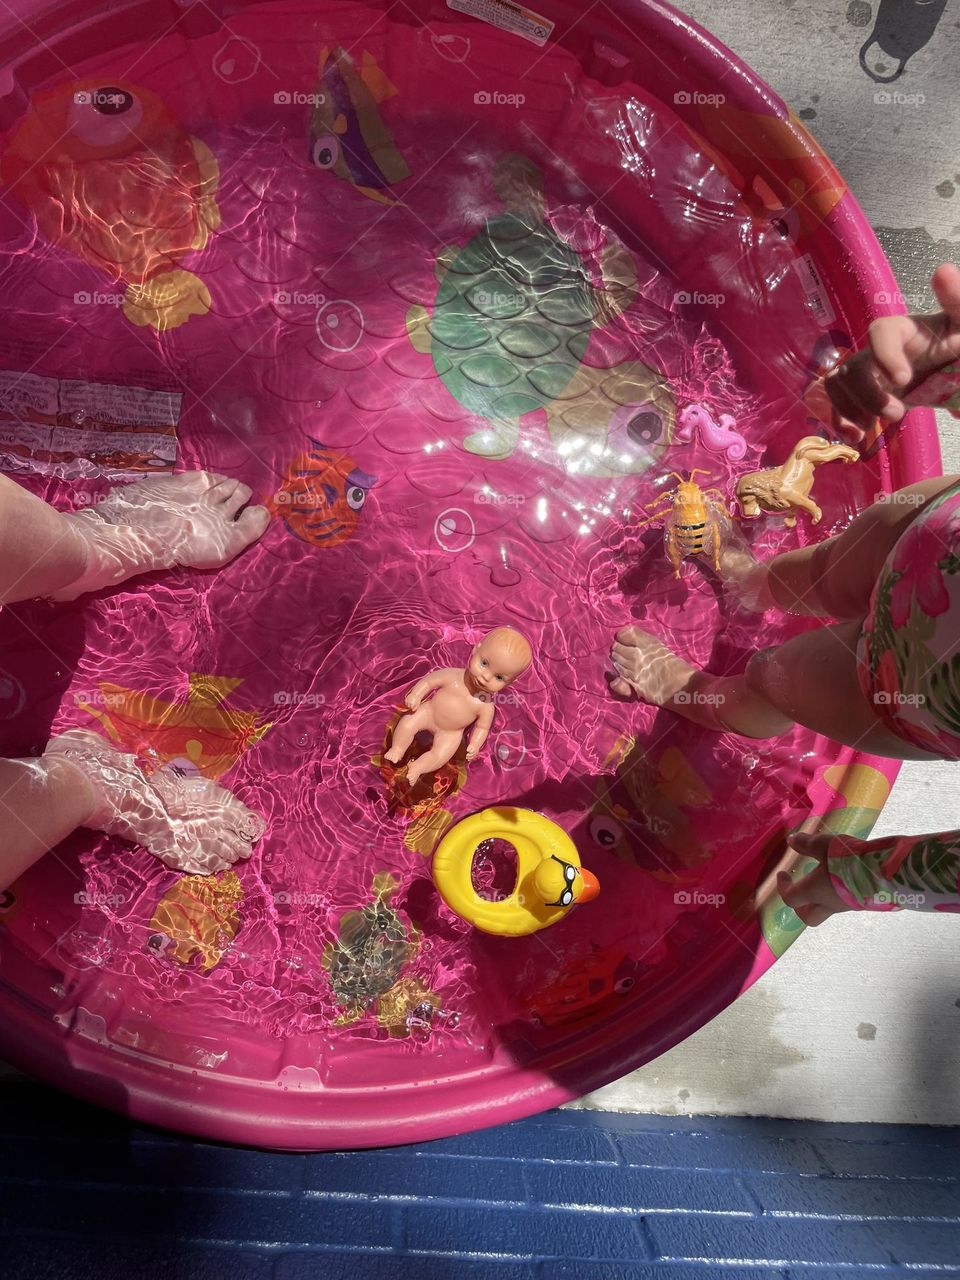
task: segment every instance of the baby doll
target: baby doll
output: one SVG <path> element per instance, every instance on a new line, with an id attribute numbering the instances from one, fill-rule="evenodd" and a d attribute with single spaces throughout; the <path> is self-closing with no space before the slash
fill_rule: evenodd
<path id="1" fill-rule="evenodd" d="M 754 654 L 740 676 L 716 676 L 697 669 L 638 626 L 619 631 L 611 654 L 617 673 L 610 690 L 667 708 L 708 728 L 760 739 L 785 733 L 797 723 L 867 753 L 901 759 L 960 759 L 960 704 L 956 696 L 956 651 L 960 633 L 960 476 L 941 476 L 914 484 L 861 513 L 840 535 L 759 562 L 735 544 L 721 560 L 721 574 L 740 597 L 756 606 L 823 618 L 824 625 Z M 889 909 L 907 905 L 942 910 L 960 902 L 960 832 L 866 842 L 800 834 L 790 841 L 797 853 L 820 858 L 820 866 L 793 885 L 784 870 L 777 881 L 783 898 L 811 926 L 846 908 Z M 960 269 L 944 263 L 931 281 L 942 310 L 933 316 L 892 316 L 872 323 L 868 348 L 854 355 L 826 379 L 825 387 L 847 433 L 860 434 L 877 418 L 898 422 L 910 403 L 947 400 L 942 383 L 960 354 Z M 922 866 L 925 891 L 917 892 L 917 866 Z"/>
<path id="2" fill-rule="evenodd" d="M 433 734 L 432 747 L 407 765 L 406 780 L 412 787 L 422 775 L 438 769 L 455 755 L 465 730 L 473 726 L 468 742 L 466 756 L 468 762 L 475 758 L 486 740 L 493 722 L 495 697 L 528 668 L 532 659 L 531 647 L 520 633 L 508 627 L 497 627 L 475 646 L 465 669 L 439 669 L 420 679 L 409 691 L 405 699 L 408 712 L 397 724 L 390 749 L 383 758 L 398 765 L 420 730 L 427 730 Z M 435 696 L 425 702 L 426 696 L 434 690 Z"/>

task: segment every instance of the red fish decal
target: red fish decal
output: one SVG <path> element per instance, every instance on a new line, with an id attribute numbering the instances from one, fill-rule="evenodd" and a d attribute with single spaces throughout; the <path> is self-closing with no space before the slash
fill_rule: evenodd
<path id="1" fill-rule="evenodd" d="M 581 954 L 571 961 L 545 989 L 536 993 L 525 1005 L 523 1011 L 531 1020 L 545 1027 L 568 1025 L 601 1018 L 619 1005 L 634 988 L 644 966 L 621 951 L 594 946 L 586 955 Z"/>
<path id="2" fill-rule="evenodd" d="M 369 491 L 376 484 L 376 478 L 362 471 L 350 456 L 328 449 L 317 441 L 311 441 L 313 448 L 297 457 L 285 471 L 279 489 L 264 503 L 273 515 L 281 517 L 289 531 L 303 541 L 319 547 L 331 548 L 349 539 L 355 531 Z"/>

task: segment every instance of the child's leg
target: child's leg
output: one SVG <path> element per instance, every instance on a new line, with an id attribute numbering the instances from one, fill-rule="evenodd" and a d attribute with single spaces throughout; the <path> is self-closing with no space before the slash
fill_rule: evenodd
<path id="1" fill-rule="evenodd" d="M 732 545 L 721 557 L 721 574 L 737 592 L 754 603 L 753 607 L 777 607 L 789 613 L 843 619 L 858 619 L 866 616 L 872 591 L 885 560 L 908 525 L 922 512 L 927 502 L 959 482 L 960 475 L 933 478 L 908 486 L 859 514 L 845 531 L 819 543 L 784 553 L 766 562 L 755 562 L 744 549 Z"/>
<path id="2" fill-rule="evenodd" d="M 742 676 L 719 677 L 698 670 L 665 647 L 659 640 L 634 626 L 619 631 L 612 655 L 620 677 L 610 685 L 614 693 L 627 694 L 633 689 L 644 701 L 669 709 L 705 727 L 755 738 L 777 737 L 798 723 L 833 740 L 873 754 L 900 759 L 937 759 L 887 730 L 859 688 L 856 654 L 860 623 L 844 623 L 807 632 L 780 645 L 754 654 Z"/>

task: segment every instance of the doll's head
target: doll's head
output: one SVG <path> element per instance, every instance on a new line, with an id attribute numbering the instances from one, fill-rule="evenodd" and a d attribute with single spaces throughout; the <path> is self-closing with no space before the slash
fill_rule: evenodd
<path id="1" fill-rule="evenodd" d="M 498 627 L 486 635 L 475 647 L 471 655 L 467 669 L 473 681 L 484 692 L 492 695 L 501 692 L 529 667 L 532 660 L 532 654 L 529 643 L 518 631 L 508 627 Z"/>

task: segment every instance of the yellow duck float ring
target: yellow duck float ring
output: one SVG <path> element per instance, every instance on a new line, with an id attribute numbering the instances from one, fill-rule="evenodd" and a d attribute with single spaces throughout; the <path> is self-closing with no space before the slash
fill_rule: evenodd
<path id="1" fill-rule="evenodd" d="M 482 931 L 496 935 L 519 936 L 530 934 L 560 921 L 574 904 L 591 900 L 599 893 L 599 883 L 582 865 L 575 846 L 563 828 L 534 811 L 514 807 L 487 808 L 457 823 L 441 840 L 433 859 L 432 872 L 438 892 L 452 911 Z M 507 842 L 516 849 L 518 873 L 513 893 L 497 901 L 481 898 L 472 885 L 472 870 L 475 853 L 484 842 L 497 839 Z"/>

